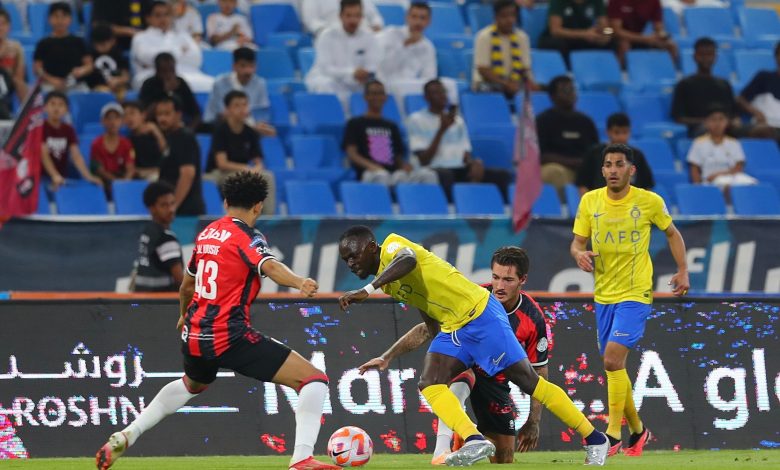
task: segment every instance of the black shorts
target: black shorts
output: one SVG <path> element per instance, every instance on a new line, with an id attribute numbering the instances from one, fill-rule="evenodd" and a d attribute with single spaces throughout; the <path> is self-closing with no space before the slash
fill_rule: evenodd
<path id="1" fill-rule="evenodd" d="M 514 402 L 511 397 L 509 383 L 475 372 L 476 381 L 470 395 L 471 404 L 476 417 L 478 430 L 483 433 L 491 433 L 514 436 L 516 434 L 515 427 L 515 421 L 517 414 Z"/>
<path id="2" fill-rule="evenodd" d="M 277 373 L 291 352 L 290 348 L 274 339 L 255 331 L 248 338 L 244 337 L 217 358 L 210 359 L 184 354 L 183 361 L 185 374 L 191 379 L 202 384 L 210 384 L 216 379 L 217 373 L 220 368 L 232 370 L 242 375 L 268 383 Z"/>

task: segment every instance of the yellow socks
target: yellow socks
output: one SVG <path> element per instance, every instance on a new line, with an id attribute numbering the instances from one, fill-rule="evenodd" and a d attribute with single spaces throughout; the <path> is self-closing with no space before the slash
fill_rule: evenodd
<path id="1" fill-rule="evenodd" d="M 574 429 L 585 438 L 594 431 L 594 427 L 587 419 L 583 413 L 578 410 L 564 391 L 559 387 L 547 381 L 540 376 L 538 383 L 532 395 L 532 397 L 540 402 L 551 412 L 569 427 Z"/>
<path id="2" fill-rule="evenodd" d="M 632 434 L 642 433 L 643 427 L 642 421 L 640 419 L 634 403 L 632 389 L 632 385 L 628 376 L 625 370 L 622 371 L 626 374 L 627 391 L 624 410 L 624 414 L 628 424 L 629 430 Z"/>
<path id="3" fill-rule="evenodd" d="M 606 371 L 608 386 L 608 400 L 609 420 L 606 433 L 613 438 L 621 440 L 621 427 L 627 400 L 627 393 L 630 387 L 630 381 L 625 368 L 617 371 Z"/>
<path id="4" fill-rule="evenodd" d="M 457 397 L 452 393 L 447 385 L 441 384 L 429 386 L 422 390 L 422 394 L 425 398 L 433 411 L 449 428 L 453 430 L 465 439 L 472 436 L 480 434 L 475 425 L 467 415 Z"/>

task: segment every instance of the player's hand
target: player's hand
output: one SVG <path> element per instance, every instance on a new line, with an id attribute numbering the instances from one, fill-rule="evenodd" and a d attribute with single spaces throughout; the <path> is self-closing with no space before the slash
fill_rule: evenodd
<path id="1" fill-rule="evenodd" d="M 308 297 L 312 297 L 317 293 L 318 289 L 318 284 L 316 280 L 309 278 L 305 278 L 299 288 L 302 293 Z"/>
<path id="2" fill-rule="evenodd" d="M 594 272 L 592 257 L 593 258 L 599 255 L 591 251 L 582 251 L 577 255 L 576 260 L 578 267 L 586 272 Z"/>
<path id="3" fill-rule="evenodd" d="M 669 285 L 673 286 L 673 294 L 679 296 L 683 296 L 687 294 L 690 287 L 689 275 L 687 271 L 679 271 L 669 280 Z"/>
<path id="4" fill-rule="evenodd" d="M 380 371 L 383 371 L 389 367 L 389 361 L 381 356 L 372 359 L 365 363 L 359 367 L 359 373 L 362 375 L 369 370 L 376 369 Z"/>
<path id="5" fill-rule="evenodd" d="M 539 436 L 539 423 L 528 420 L 521 428 L 518 433 L 518 443 L 517 450 L 520 452 L 527 452 L 533 450 L 538 446 Z"/>
<path id="6" fill-rule="evenodd" d="M 176 327 L 177 331 L 181 331 L 184 325 L 184 317 L 180 315 L 179 319 L 178 320 L 177 325 Z"/>
<path id="7" fill-rule="evenodd" d="M 342 310 L 346 311 L 347 308 L 351 303 L 360 302 L 366 299 L 369 295 L 366 290 L 362 289 L 347 292 L 340 297 L 339 298 L 339 304 Z"/>

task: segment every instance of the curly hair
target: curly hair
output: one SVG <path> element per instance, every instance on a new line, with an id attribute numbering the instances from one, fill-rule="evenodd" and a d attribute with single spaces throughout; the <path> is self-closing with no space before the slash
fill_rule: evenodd
<path id="1" fill-rule="evenodd" d="M 229 207 L 248 209 L 252 208 L 256 204 L 265 200 L 268 194 L 268 183 L 260 174 L 249 171 L 241 171 L 226 178 L 221 188 L 221 192 Z"/>
<path id="2" fill-rule="evenodd" d="M 496 250 L 493 255 L 491 262 L 491 268 L 493 264 L 498 264 L 504 266 L 515 266 L 518 278 L 521 278 L 528 273 L 530 266 L 530 262 L 526 250 L 516 246 L 505 246 Z"/>

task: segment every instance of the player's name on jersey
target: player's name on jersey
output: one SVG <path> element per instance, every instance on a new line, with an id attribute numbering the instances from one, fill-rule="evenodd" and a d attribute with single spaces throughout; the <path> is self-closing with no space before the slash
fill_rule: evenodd
<path id="1" fill-rule="evenodd" d="M 213 239 L 218 240 L 223 243 L 232 235 L 230 231 L 226 230 L 221 230 L 212 228 L 208 228 L 199 234 L 198 241 L 201 241 Z"/>
<path id="2" fill-rule="evenodd" d="M 220 246 L 216 245 L 197 245 L 197 254 L 219 255 Z"/>

